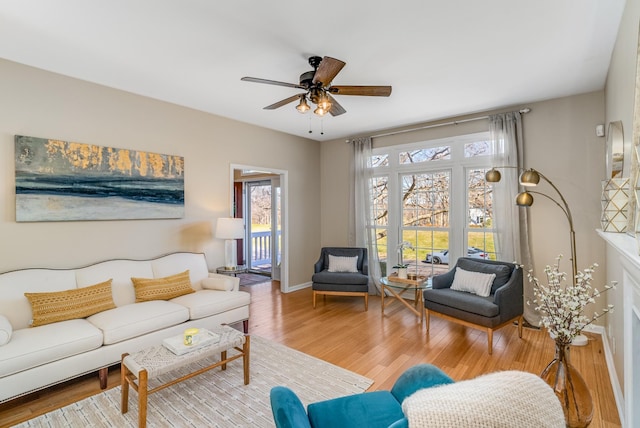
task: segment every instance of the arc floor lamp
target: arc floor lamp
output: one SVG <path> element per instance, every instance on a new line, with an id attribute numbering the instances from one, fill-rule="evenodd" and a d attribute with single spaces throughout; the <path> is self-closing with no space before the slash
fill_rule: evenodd
<path id="1" fill-rule="evenodd" d="M 565 215 L 568 221 L 570 231 L 571 253 L 571 261 L 573 274 L 572 281 L 575 286 L 576 282 L 577 270 L 575 233 L 573 219 L 568 203 L 562 194 L 552 181 L 540 172 L 532 168 L 526 169 L 509 166 L 502 167 L 492 167 L 485 175 L 486 182 L 494 183 L 501 181 L 501 174 L 497 169 L 504 168 L 513 168 L 522 171 L 519 177 L 519 181 L 522 186 L 529 187 L 533 187 L 537 186 L 541 179 L 547 182 L 556 192 L 561 202 L 543 193 L 526 189 L 518 194 L 515 201 L 518 206 L 530 207 L 534 201 L 533 194 L 539 195 L 545 197 L 555 203 L 562 211 Z"/>

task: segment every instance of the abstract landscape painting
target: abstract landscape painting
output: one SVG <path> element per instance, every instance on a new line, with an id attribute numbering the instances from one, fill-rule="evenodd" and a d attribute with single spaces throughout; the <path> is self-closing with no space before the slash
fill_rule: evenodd
<path id="1" fill-rule="evenodd" d="M 156 219 L 180 218 L 184 216 L 184 157 L 92 145 L 88 144 L 16 135 L 15 142 L 16 222 L 99 220 Z"/>

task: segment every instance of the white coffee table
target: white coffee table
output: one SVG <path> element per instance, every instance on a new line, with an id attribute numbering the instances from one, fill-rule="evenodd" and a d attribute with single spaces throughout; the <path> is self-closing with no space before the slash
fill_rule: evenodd
<path id="1" fill-rule="evenodd" d="M 239 358 L 243 358 L 244 385 L 248 385 L 250 380 L 249 368 L 250 352 L 250 336 L 228 326 L 219 326 L 208 330 L 220 335 L 220 340 L 189 352 L 181 355 L 174 354 L 162 345 L 157 345 L 132 354 L 123 354 L 121 365 L 121 410 L 123 414 L 128 412 L 128 394 L 130 385 L 138 393 L 139 413 L 139 427 L 146 427 L 147 405 L 147 399 L 148 395 L 217 367 L 225 371 L 227 363 Z M 168 382 L 148 391 L 148 381 L 176 369 L 212 356 L 220 352 L 220 361 Z M 229 357 L 226 352 L 231 349 L 236 349 L 239 353 Z"/>

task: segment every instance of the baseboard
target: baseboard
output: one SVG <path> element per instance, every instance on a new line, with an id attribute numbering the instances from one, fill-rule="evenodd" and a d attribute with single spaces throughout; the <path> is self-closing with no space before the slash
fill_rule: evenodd
<path id="1" fill-rule="evenodd" d="M 593 333 L 600 334 L 602 340 L 608 372 L 615 399 L 622 428 L 626 426 L 625 422 L 624 399 L 623 391 L 616 375 L 615 365 L 614 364 L 612 351 L 609 345 L 609 341 L 604 327 L 600 326 L 589 325 L 585 329 L 585 331 Z"/>
<path id="2" fill-rule="evenodd" d="M 312 286 L 312 282 L 307 282 L 305 283 L 299 284 L 291 286 L 290 286 L 288 291 L 286 293 L 296 291 L 303 289 L 308 288 Z"/>

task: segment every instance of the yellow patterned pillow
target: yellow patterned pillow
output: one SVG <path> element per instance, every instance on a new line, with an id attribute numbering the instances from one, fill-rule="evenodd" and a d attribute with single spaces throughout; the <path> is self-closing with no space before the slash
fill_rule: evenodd
<path id="1" fill-rule="evenodd" d="M 66 320 L 84 318 L 106 310 L 116 308 L 113 300 L 111 286 L 112 278 L 104 282 L 90 286 L 57 292 L 29 293 L 23 293 L 31 304 L 33 316 L 30 326 L 33 327 Z"/>
<path id="2" fill-rule="evenodd" d="M 195 292 L 191 285 L 189 274 L 189 269 L 184 272 L 161 278 L 131 278 L 134 286 L 136 298 L 136 302 L 156 300 L 168 300 L 183 295 Z"/>

